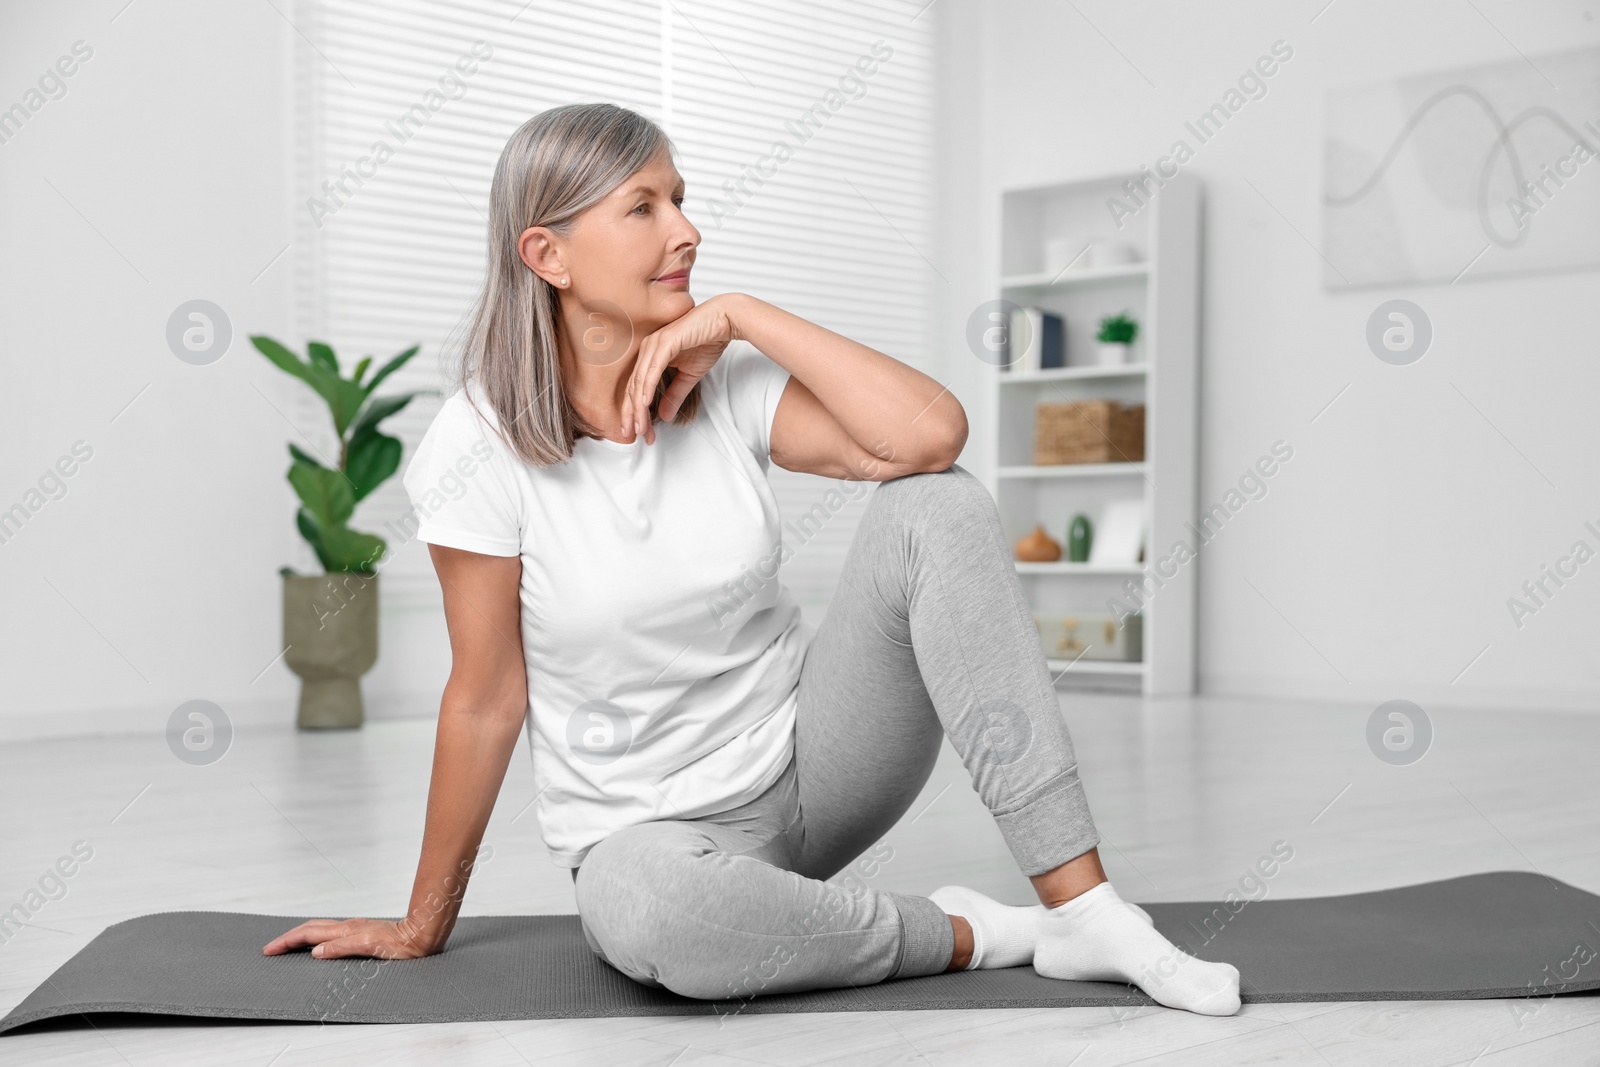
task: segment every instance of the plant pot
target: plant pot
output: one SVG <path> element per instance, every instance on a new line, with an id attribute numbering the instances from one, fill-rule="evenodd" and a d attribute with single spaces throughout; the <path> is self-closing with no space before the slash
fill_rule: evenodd
<path id="1" fill-rule="evenodd" d="M 356 728 L 363 724 L 364 710 L 359 678 L 375 664 L 378 651 L 378 575 L 339 572 L 312 576 L 284 575 L 283 638 L 286 647 L 285 662 L 302 680 L 296 725 L 303 729 Z"/>
<path id="2" fill-rule="evenodd" d="M 1121 365 L 1130 362 L 1130 345 L 1126 343 L 1112 342 L 1097 342 L 1098 359 L 1099 365 Z"/>

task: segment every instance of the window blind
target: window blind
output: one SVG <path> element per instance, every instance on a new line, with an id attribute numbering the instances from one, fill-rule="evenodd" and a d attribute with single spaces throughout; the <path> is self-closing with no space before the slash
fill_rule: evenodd
<path id="1" fill-rule="evenodd" d="M 932 343 L 928 302 L 932 203 L 932 13 L 919 2 L 840 0 L 803 4 L 722 0 L 587 0 L 582 4 L 491 0 L 470 5 L 409 0 L 300 0 L 289 11 L 295 32 L 296 201 L 293 246 L 297 343 L 311 337 L 333 344 L 345 367 L 367 353 L 379 361 L 416 343 L 422 350 L 384 389 L 450 389 L 445 377 L 484 271 L 486 202 L 495 162 L 507 138 L 522 122 L 545 108 L 575 102 L 607 100 L 649 115 L 672 136 L 686 184 L 685 212 L 703 235 L 695 270 L 695 297 L 743 290 L 927 371 Z M 771 468 L 792 554 L 782 579 L 819 622 L 866 498 L 861 487 Z M 352 525 L 387 538 L 396 552 L 383 566 L 386 604 L 436 607 L 440 599 L 425 548 L 395 533 L 408 503 L 397 475 L 363 502 Z M 422 397 L 385 425 L 405 443 L 406 463 L 443 397 Z M 296 421 L 330 453 L 333 441 L 319 400 L 307 398 Z M 304 545 L 302 566 L 316 569 Z"/>

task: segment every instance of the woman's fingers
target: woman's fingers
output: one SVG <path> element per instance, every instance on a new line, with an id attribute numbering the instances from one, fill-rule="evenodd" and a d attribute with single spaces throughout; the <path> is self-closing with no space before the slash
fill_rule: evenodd
<path id="1" fill-rule="evenodd" d="M 415 958 L 438 951 L 430 946 L 416 943 L 414 936 L 401 924 L 385 920 L 362 920 L 360 925 L 324 942 L 313 949 L 312 954 L 319 959 L 335 959 L 351 957 L 370 957 L 386 960 Z"/>
<path id="2" fill-rule="evenodd" d="M 664 392 L 658 411 L 662 420 L 669 423 L 677 414 L 680 406 L 698 379 L 691 380 L 681 367 L 672 382 Z"/>
<path id="3" fill-rule="evenodd" d="M 279 936 L 263 948 L 263 954 L 276 955 L 309 945 L 313 946 L 310 954 L 317 959 L 337 959 L 353 957 L 372 957 L 382 959 L 410 959 L 440 951 L 441 947 L 428 940 L 418 941 L 418 932 L 403 922 L 355 918 L 346 920 L 316 919 L 307 921 Z"/>
<path id="4" fill-rule="evenodd" d="M 390 921 L 356 918 L 342 921 L 325 919 L 310 920 L 281 935 L 263 948 L 264 954 L 278 954 L 312 944 L 311 955 L 318 959 L 335 959 L 351 957 L 374 957 L 384 959 L 407 958 L 420 954 L 409 936 L 401 936 L 402 928 Z"/>
<path id="5" fill-rule="evenodd" d="M 312 951 L 313 956 L 320 959 L 334 959 L 350 957 L 368 957 L 387 958 L 390 954 L 383 945 L 369 935 L 358 934 L 356 935 L 336 938 L 319 944 Z"/>
<path id="6" fill-rule="evenodd" d="M 650 399 L 654 377 L 652 369 L 658 347 L 647 343 L 642 345 L 624 391 L 623 428 L 638 436 L 648 436 Z"/>
<path id="7" fill-rule="evenodd" d="M 278 954 L 306 946 L 320 944 L 332 938 L 340 936 L 347 924 L 345 920 L 316 919 L 305 922 L 286 932 L 267 944 L 263 949 L 263 954 Z"/>
<path id="8" fill-rule="evenodd" d="M 647 442 L 650 438 L 649 429 L 650 423 L 649 408 L 656 378 L 660 375 L 655 366 L 661 345 L 651 343 L 652 339 L 647 338 L 637 359 L 629 391 L 631 397 L 636 433 L 646 435 Z"/>

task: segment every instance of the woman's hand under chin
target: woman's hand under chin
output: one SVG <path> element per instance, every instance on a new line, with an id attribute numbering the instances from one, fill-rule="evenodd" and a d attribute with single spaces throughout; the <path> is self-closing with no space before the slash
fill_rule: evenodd
<path id="1" fill-rule="evenodd" d="M 710 298 L 643 338 L 629 382 L 623 408 L 623 426 L 645 437 L 646 442 L 654 444 L 655 436 L 649 409 L 658 383 L 669 366 L 675 369 L 677 375 L 664 391 L 658 410 L 660 419 L 670 422 L 693 387 L 717 361 L 730 341 L 741 338 L 735 315 L 746 295 L 726 292 Z"/>

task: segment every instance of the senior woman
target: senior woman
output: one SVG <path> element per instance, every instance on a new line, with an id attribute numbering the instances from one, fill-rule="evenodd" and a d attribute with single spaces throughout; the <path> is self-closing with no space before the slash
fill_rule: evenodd
<path id="1" fill-rule="evenodd" d="M 269 955 L 313 944 L 315 957 L 413 958 L 443 951 L 519 731 L 530 737 L 542 837 L 554 863 L 572 869 L 583 932 L 597 955 L 636 981 L 706 1000 L 870 983 L 951 970 L 1029 965 L 1049 978 L 1134 982 L 1162 1005 L 1220 1016 L 1239 1010 L 1238 971 L 1182 953 L 1107 881 L 1073 749 L 992 498 L 956 461 L 968 432 L 963 408 L 936 380 L 889 356 L 741 292 L 696 302 L 688 290 L 701 238 L 682 210 L 685 189 L 665 133 L 646 117 L 608 103 L 546 110 L 513 133 L 498 162 L 491 189 L 488 271 L 465 344 L 461 389 L 443 404 L 404 475 L 442 588 L 453 662 L 441 705 L 421 856 L 406 919 L 311 920 L 265 946 Z M 922 790 L 947 735 L 1041 904 L 1016 908 L 956 885 L 922 896 L 827 882 L 882 838 Z M 777 575 L 786 556 L 770 464 L 827 478 L 875 483 L 824 621 L 813 631 Z"/>

